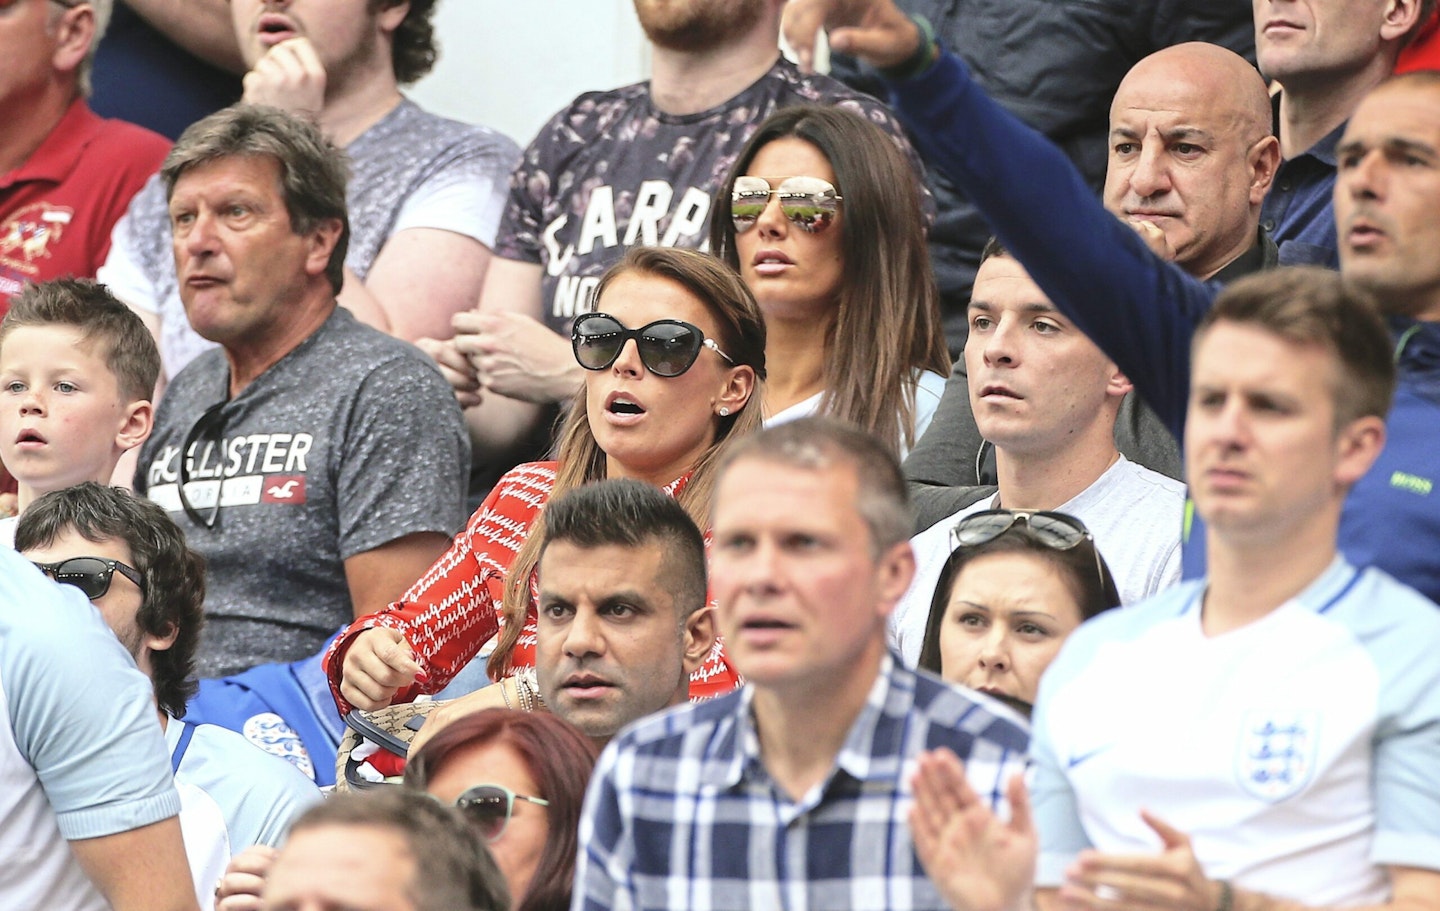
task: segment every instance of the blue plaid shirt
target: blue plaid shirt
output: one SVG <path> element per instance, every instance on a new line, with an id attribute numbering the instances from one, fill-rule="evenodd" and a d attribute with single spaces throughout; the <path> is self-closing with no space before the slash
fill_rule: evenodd
<path id="1" fill-rule="evenodd" d="M 969 780 L 1003 814 L 1005 781 L 1025 768 L 1028 733 L 1020 722 L 996 713 L 930 674 L 910 670 L 888 656 L 826 780 L 796 803 L 770 778 L 763 765 L 751 710 L 752 687 L 705 703 L 683 706 L 639 722 L 609 744 L 599 759 L 582 818 L 572 911 L 616 909 L 687 909 L 691 911 L 802 911 L 900 911 L 947 908 L 918 862 L 908 826 L 914 758 L 922 751 L 946 745 L 965 761 Z"/>

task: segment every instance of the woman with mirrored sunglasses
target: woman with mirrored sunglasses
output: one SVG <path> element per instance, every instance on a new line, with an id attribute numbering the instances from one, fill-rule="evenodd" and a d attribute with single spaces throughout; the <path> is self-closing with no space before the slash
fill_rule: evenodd
<path id="1" fill-rule="evenodd" d="M 495 707 L 462 717 L 443 729 L 410 758 L 405 774 L 405 786 L 425 791 L 445 804 L 455 805 L 486 842 L 509 886 L 516 911 L 564 911 L 569 908 L 581 807 L 596 757 L 595 745 L 572 726 L 549 713 L 513 711 Z"/>
<path id="2" fill-rule="evenodd" d="M 1089 531 L 1080 520 L 1062 513 L 987 509 L 960 518 L 951 531 L 953 550 L 943 569 L 934 594 L 918 665 L 951 681 L 992 695 L 1028 716 L 1042 674 L 1069 633 L 1090 617 L 1120 605 L 1118 588 Z"/>
<path id="3" fill-rule="evenodd" d="M 692 250 L 635 247 L 601 279 L 595 293 L 594 313 L 577 318 L 573 344 L 577 359 L 586 370 L 583 394 L 577 396 L 560 433 L 557 461 L 521 464 L 503 477 L 446 554 L 396 603 L 351 625 L 326 655 L 325 666 L 342 712 L 354 705 L 368 709 L 440 690 L 491 636 L 499 635 L 486 668 L 491 678 L 534 695 L 533 677 L 538 563 L 544 502 L 588 482 L 621 477 L 648 481 L 675 497 L 702 529 L 709 527 L 708 508 L 716 464 L 729 441 L 760 428 L 765 372 L 765 327 L 758 306 L 744 284 L 718 260 Z M 718 647 L 693 677 L 692 697 L 716 696 L 735 687 L 739 681 Z"/>
<path id="4" fill-rule="evenodd" d="M 813 414 L 833 415 L 855 423 L 903 455 L 929 424 L 950 368 L 926 243 L 920 186 L 915 168 L 889 137 L 863 119 L 844 109 L 800 106 L 777 111 L 763 123 L 741 153 L 711 205 L 710 249 L 740 274 L 757 298 L 766 319 L 770 370 L 764 403 L 767 425 Z"/>

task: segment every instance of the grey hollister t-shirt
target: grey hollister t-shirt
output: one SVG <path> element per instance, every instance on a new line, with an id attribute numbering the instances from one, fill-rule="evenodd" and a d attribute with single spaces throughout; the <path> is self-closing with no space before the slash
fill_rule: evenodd
<path id="1" fill-rule="evenodd" d="M 892 135 L 915 164 L 917 179 L 923 184 L 923 169 L 894 114 L 884 104 L 823 75 L 803 76 L 795 66 L 781 59 L 758 81 L 720 106 L 695 114 L 673 117 L 655 109 L 646 82 L 610 91 L 585 93 L 549 120 L 526 150 L 511 179 L 509 200 L 494 251 L 508 259 L 543 265 L 542 292 L 546 325 L 567 336 L 572 318 L 586 307 L 600 276 L 633 244 L 699 248 L 707 238 L 711 199 L 745 144 L 763 120 L 779 108 L 808 103 L 848 108 Z"/>
<path id="2" fill-rule="evenodd" d="M 206 622 L 199 653 L 200 676 L 222 676 L 265 662 L 297 660 L 313 653 L 353 614 L 343 560 L 418 531 L 453 534 L 462 526 L 469 443 L 457 402 L 433 363 L 417 349 L 357 322 L 349 312 L 339 307 L 318 331 L 227 402 L 228 366 L 221 350 L 204 353 L 173 380 L 158 409 L 155 430 L 142 449 L 135 488 L 165 508 L 208 562 Z M 217 414 L 196 434 L 187 451 L 187 498 L 202 521 L 191 518 L 183 508 L 178 487 L 182 447 L 206 410 L 224 401 Z M 203 524 L 214 513 L 213 528 Z"/>
<path id="3" fill-rule="evenodd" d="M 352 168 L 346 196 L 351 232 L 345 263 L 363 281 L 388 238 L 406 228 L 439 228 L 470 237 L 489 247 L 493 244 L 505 203 L 509 175 L 521 152 L 511 139 L 491 129 L 449 120 L 427 112 L 407 99 L 345 147 Z M 167 376 L 173 376 L 197 355 L 215 346 L 190 328 L 177 288 L 165 189 L 157 174 L 145 185 L 113 232 L 111 251 L 98 276 L 119 298 L 134 307 L 157 314 L 161 324 L 161 348 Z"/>

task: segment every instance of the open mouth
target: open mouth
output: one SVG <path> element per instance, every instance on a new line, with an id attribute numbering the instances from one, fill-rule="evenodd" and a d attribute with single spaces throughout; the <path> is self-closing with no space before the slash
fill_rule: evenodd
<path id="1" fill-rule="evenodd" d="M 45 438 L 38 433 L 32 430 L 22 430 L 15 440 L 18 445 L 29 444 L 42 444 L 46 443 Z"/>
<path id="2" fill-rule="evenodd" d="M 257 31 L 266 44 L 273 45 L 296 36 L 298 33 L 293 23 L 283 16 L 270 14 L 261 17 L 257 25 Z"/>

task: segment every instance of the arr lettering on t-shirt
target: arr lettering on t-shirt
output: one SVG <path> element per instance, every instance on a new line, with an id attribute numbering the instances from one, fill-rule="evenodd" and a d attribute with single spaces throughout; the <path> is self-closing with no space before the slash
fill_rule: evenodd
<path id="1" fill-rule="evenodd" d="M 184 456 L 187 476 L 186 497 L 194 507 L 255 505 L 261 503 L 300 505 L 306 502 L 307 457 L 313 446 L 312 433 L 251 433 L 215 440 L 194 441 Z M 179 493 L 180 446 L 165 445 L 147 468 L 148 496 L 168 511 L 177 512 L 182 509 Z"/>
<path id="2" fill-rule="evenodd" d="M 605 183 L 591 188 L 577 234 L 568 215 L 560 215 L 547 225 L 541 235 L 546 250 L 545 267 L 550 277 L 558 279 L 552 300 L 551 317 L 568 321 L 587 308 L 601 272 L 619 257 L 603 251 L 635 245 L 701 247 L 711 202 L 710 193 L 691 185 L 678 199 L 670 182 L 660 179 L 642 180 L 637 192 L 616 194 L 614 187 Z M 625 227 L 623 236 L 619 233 L 622 223 Z M 597 274 L 577 274 L 589 270 Z"/>

